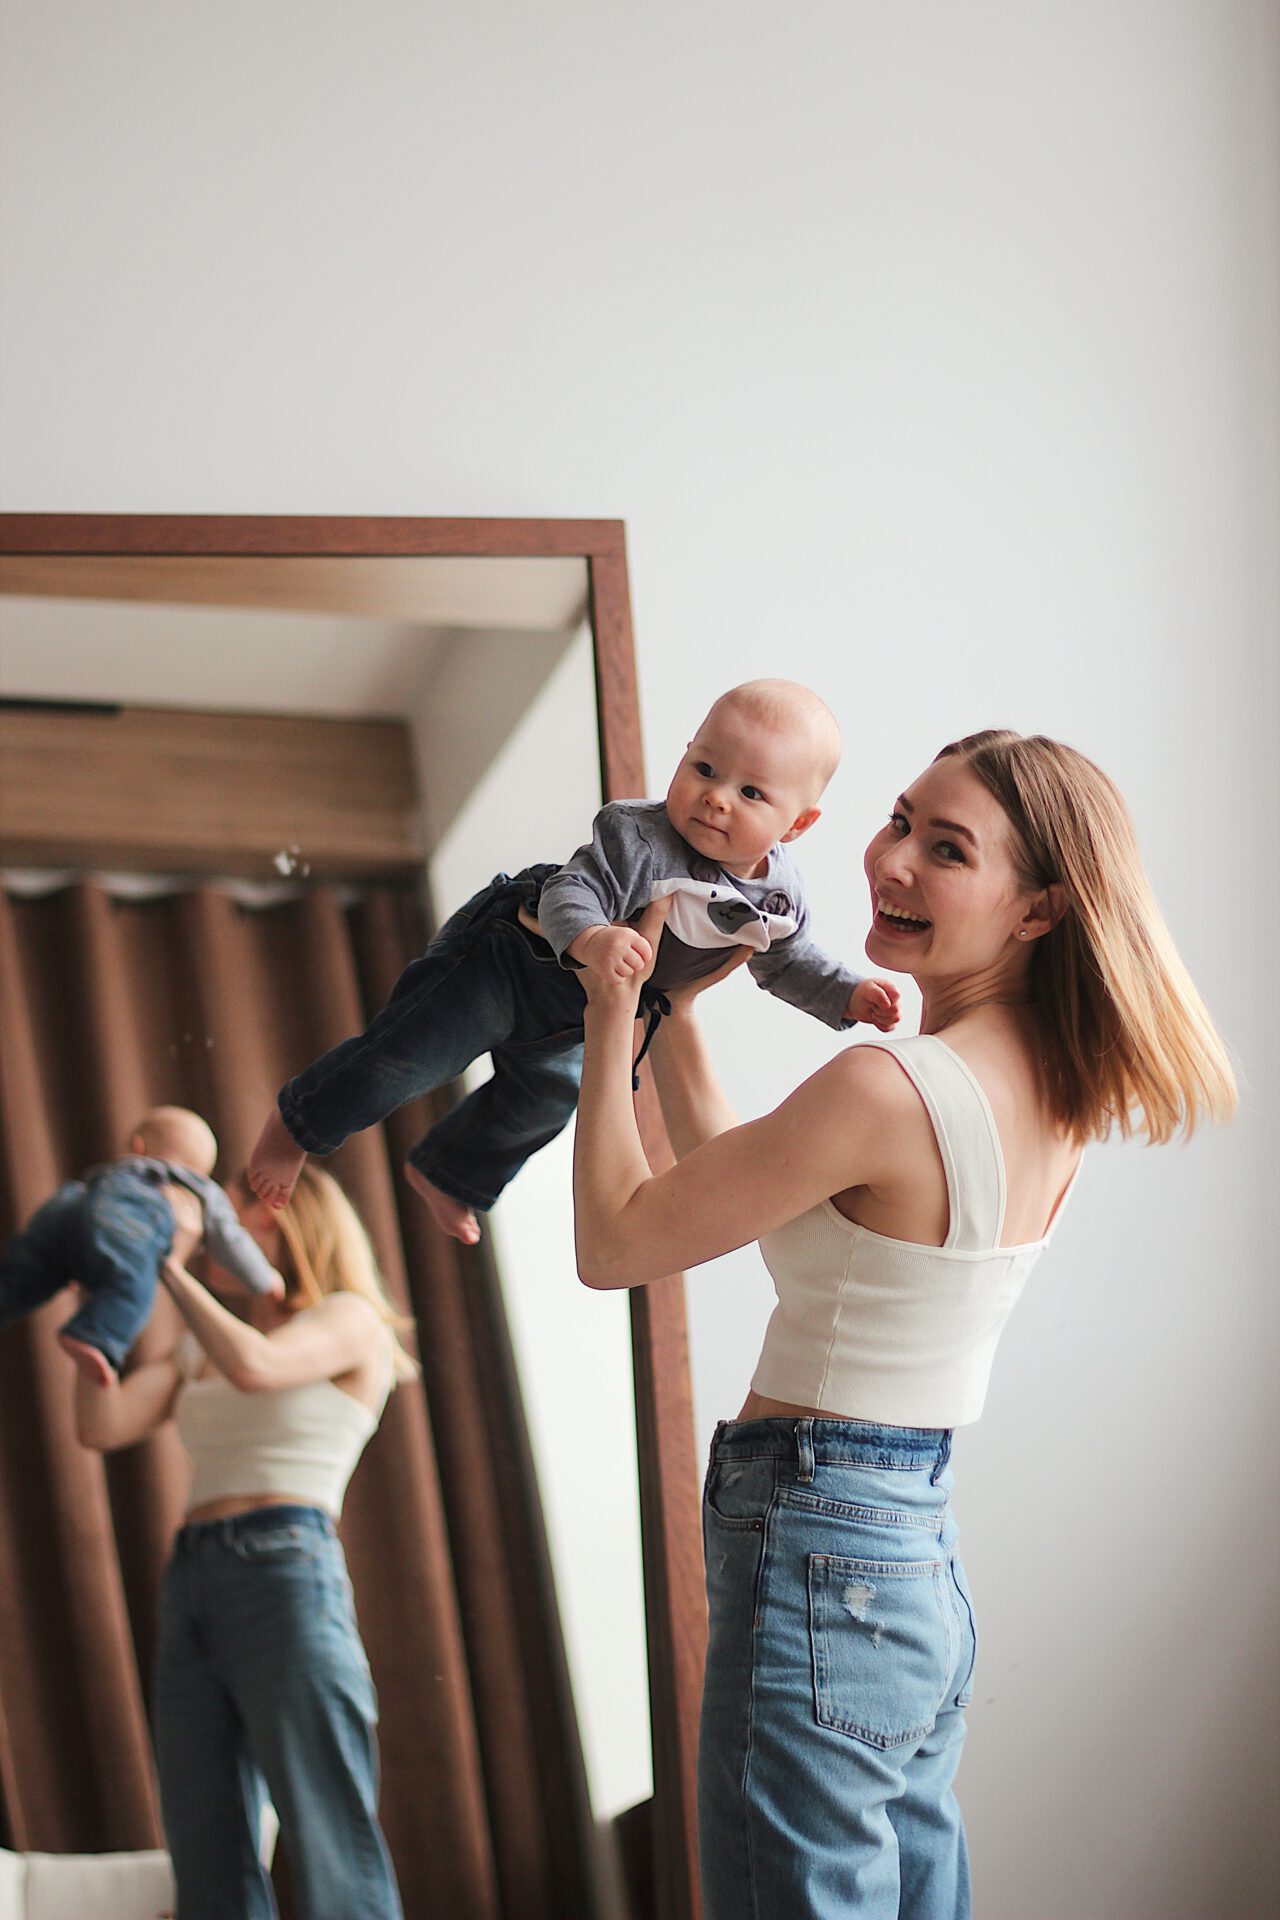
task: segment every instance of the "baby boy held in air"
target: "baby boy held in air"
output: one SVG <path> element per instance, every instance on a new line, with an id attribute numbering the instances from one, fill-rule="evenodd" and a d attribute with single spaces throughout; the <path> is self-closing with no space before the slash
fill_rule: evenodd
<path id="1" fill-rule="evenodd" d="M 220 1268 L 245 1291 L 281 1299 L 285 1281 L 239 1221 L 230 1197 L 211 1177 L 218 1154 L 217 1140 L 204 1118 L 189 1109 L 166 1105 L 150 1108 L 132 1128 L 126 1154 L 60 1186 L 0 1252 L 0 1327 L 31 1313 L 73 1282 L 80 1287 L 80 1305 L 58 1334 L 59 1344 L 91 1383 L 106 1387 L 117 1379 L 123 1362 L 151 1315 L 160 1263 L 171 1255 L 184 1263 L 203 1241 Z"/>
<path id="2" fill-rule="evenodd" d="M 248 1162 L 248 1180 L 260 1199 L 285 1205 L 307 1154 L 330 1154 L 352 1133 L 379 1122 L 406 1101 L 448 1083 L 484 1052 L 492 1056 L 493 1075 L 434 1125 L 409 1153 L 405 1173 L 443 1231 L 470 1245 L 480 1238 L 476 1212 L 487 1210 L 528 1157 L 560 1132 L 576 1107 L 581 1066 L 585 996 L 576 974 L 585 968 L 615 980 L 653 967 L 640 996 L 651 1036 L 670 990 L 720 970 L 739 947 L 758 986 L 840 1031 L 860 1020 L 887 1032 L 898 1022 L 899 990 L 887 980 L 860 978 L 812 940 L 799 871 L 787 848 L 819 819 L 818 802 L 839 761 L 842 741 L 834 717 L 816 693 L 793 682 L 767 678 L 734 688 L 715 701 L 680 761 L 663 802 L 617 801 L 597 814 L 591 839 L 563 865 L 543 864 L 497 877 L 446 922 L 422 956 L 405 968 L 386 1005 L 363 1033 L 332 1048 L 282 1088 Z M 655 900 L 670 902 L 656 957 L 635 923 Z"/>

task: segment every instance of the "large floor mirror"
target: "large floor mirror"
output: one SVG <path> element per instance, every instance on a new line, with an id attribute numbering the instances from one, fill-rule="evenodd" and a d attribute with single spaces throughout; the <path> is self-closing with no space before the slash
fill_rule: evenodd
<path id="1" fill-rule="evenodd" d="M 57 1183 L 112 1152 L 133 1104 L 168 1099 L 210 1110 L 226 1174 L 242 1161 L 277 1082 L 374 1010 L 428 929 L 498 871 L 569 856 L 602 801 L 644 792 L 623 528 L 615 522 L 0 515 L 0 1022 L 0 1233 L 7 1233 Z M 331 1162 L 366 1217 L 393 1290 L 414 1316 L 424 1376 L 378 1435 L 353 1484 L 342 1528 L 382 1705 L 384 1819 L 410 1913 L 482 1920 L 692 1920 L 698 1911 L 693 1856 L 693 1759 L 704 1625 L 683 1286 L 677 1276 L 629 1297 L 587 1293 L 573 1273 L 569 1132 L 533 1159 L 496 1206 L 476 1252 L 439 1235 L 399 1171 L 424 1116 L 406 1110 Z M 181 1500 L 182 1462 L 166 1440 L 101 1463 L 73 1445 L 69 1370 L 52 1337 L 66 1304 L 0 1336 L 0 1652 L 0 1845 L 86 1852 L 160 1843 L 145 1729 L 156 1579 Z M 667 1151 L 648 1085 L 638 1097 L 647 1146 L 656 1163 Z"/>

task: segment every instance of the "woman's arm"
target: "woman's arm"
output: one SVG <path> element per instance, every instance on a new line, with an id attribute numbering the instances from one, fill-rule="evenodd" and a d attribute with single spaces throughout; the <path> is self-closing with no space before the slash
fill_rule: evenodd
<path id="1" fill-rule="evenodd" d="M 161 1280 L 214 1366 L 234 1386 L 244 1392 L 274 1391 L 346 1373 L 372 1356 L 381 1324 L 369 1304 L 353 1293 L 339 1292 L 326 1296 L 309 1311 L 266 1334 L 246 1324 L 221 1305 L 205 1287 L 180 1265 L 169 1259 L 161 1266 Z"/>
<path id="2" fill-rule="evenodd" d="M 649 1056 L 667 1133 L 677 1160 L 714 1137 L 737 1126 L 738 1121 L 720 1086 L 690 999 L 671 995 L 672 1013 L 661 1021 Z"/>
<path id="3" fill-rule="evenodd" d="M 694 1265 L 757 1239 L 825 1198 L 854 1186 L 878 1187 L 897 1173 L 892 1138 L 917 1097 L 894 1061 L 878 1049 L 851 1047 L 824 1066 L 769 1116 L 708 1139 L 666 1173 L 651 1175 L 636 1127 L 631 1095 L 631 1049 L 637 985 L 586 984 L 586 1049 L 574 1155 L 575 1222 L 580 1276 L 588 1286 L 607 1288 L 639 1284 Z"/>
<path id="4" fill-rule="evenodd" d="M 182 1377 L 173 1355 L 141 1364 L 106 1388 L 92 1383 L 77 1368 L 74 1405 L 77 1437 L 83 1446 L 99 1451 L 112 1451 L 140 1442 L 171 1415 Z"/>

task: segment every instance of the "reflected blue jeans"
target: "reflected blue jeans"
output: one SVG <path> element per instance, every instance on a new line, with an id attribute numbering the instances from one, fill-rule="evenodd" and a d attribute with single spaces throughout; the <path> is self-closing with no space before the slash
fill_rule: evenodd
<path id="1" fill-rule="evenodd" d="M 402 1104 L 448 1083 L 485 1052 L 492 1055 L 493 1075 L 437 1123 L 411 1151 L 408 1159 L 441 1190 L 471 1207 L 487 1210 L 529 1157 L 561 1132 L 576 1108 L 582 1064 L 584 995 L 573 970 L 562 968 L 551 945 L 528 932 L 516 918 L 519 906 L 535 906 L 541 877 L 556 869 L 546 865 L 510 878 L 501 873 L 446 922 L 422 956 L 405 967 L 386 1005 L 361 1034 L 338 1044 L 286 1084 L 278 1095 L 278 1110 L 293 1140 L 309 1154 L 331 1154 L 351 1133 L 380 1122 Z"/>
<path id="2" fill-rule="evenodd" d="M 401 1920 L 401 1906 L 377 1815 L 376 1697 L 356 1624 L 344 1558 L 329 1517 L 316 1507 L 281 1505 L 182 1528 L 177 1535 L 163 1590 L 156 1661 L 154 1716 L 163 1819 L 177 1882 L 180 1920 L 275 1920 L 277 1906 L 257 1853 L 262 1809 L 268 1795 L 276 1808 L 300 1920 Z"/>
<path id="3" fill-rule="evenodd" d="M 966 1841 L 953 1789 L 976 1662 L 973 1618 L 950 1509 L 949 1431 L 885 1427 L 843 1419 L 774 1419 L 720 1424 L 713 1443 L 703 1503 L 710 1627 L 698 1762 L 699 1843 L 705 1920 L 970 1920 Z"/>
<path id="4" fill-rule="evenodd" d="M 69 1181 L 44 1203 L 0 1254 L 0 1325 L 43 1304 L 72 1280 L 81 1283 L 85 1297 L 62 1330 L 100 1351 L 118 1370 L 153 1309 L 159 1263 L 172 1247 L 176 1225 L 173 1212 L 160 1187 L 120 1165 L 95 1173 L 87 1182 Z"/>

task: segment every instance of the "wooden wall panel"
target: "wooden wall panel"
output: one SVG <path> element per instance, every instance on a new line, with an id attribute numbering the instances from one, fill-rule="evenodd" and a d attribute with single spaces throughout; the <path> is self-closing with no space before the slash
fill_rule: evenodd
<path id="1" fill-rule="evenodd" d="M 402 722 L 227 714 L 125 707 L 104 712 L 17 707 L 0 710 L 0 864 L 114 866 L 189 873 L 221 872 L 265 879 L 280 877 L 277 856 L 297 860 L 318 877 L 396 877 L 417 871 L 422 858 L 412 749 Z"/>

